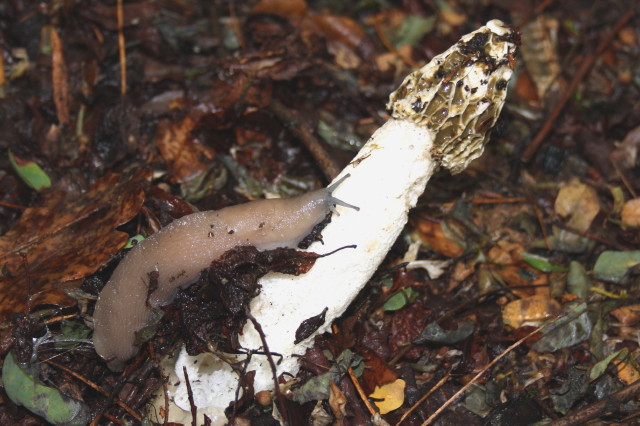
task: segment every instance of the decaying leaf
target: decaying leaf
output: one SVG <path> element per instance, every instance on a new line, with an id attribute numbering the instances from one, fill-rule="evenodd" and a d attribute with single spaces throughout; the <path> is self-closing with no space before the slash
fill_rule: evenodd
<path id="1" fill-rule="evenodd" d="M 28 301 L 31 307 L 44 303 L 68 305 L 75 302 L 60 289 L 63 283 L 81 278 L 94 272 L 100 267 L 119 249 L 127 242 L 128 234 L 114 229 L 135 216 L 141 207 L 144 197 L 143 189 L 148 176 L 148 170 L 140 170 L 127 177 L 114 173 L 101 178 L 84 194 L 53 192 L 46 194 L 38 205 L 25 210 L 18 225 L 0 238 L 0 261 L 2 265 L 2 274 L 0 278 L 0 318 L 5 319 L 11 314 L 23 311 Z"/>
<path id="2" fill-rule="evenodd" d="M 156 131 L 155 143 L 167 165 L 167 167 L 171 172 L 171 177 L 174 182 L 181 183 L 191 180 L 203 173 L 207 170 L 215 153 L 213 149 L 194 141 L 195 137 L 192 133 L 198 125 L 198 119 L 202 114 L 196 110 L 193 116 L 188 116 L 177 122 L 166 120 L 159 121 Z"/>
<path id="3" fill-rule="evenodd" d="M 564 309 L 566 312 L 573 309 L 573 311 L 548 327 L 542 330 L 543 337 L 533 344 L 532 348 L 538 352 L 554 352 L 560 349 L 570 347 L 588 339 L 592 329 L 593 325 L 587 311 L 587 303 L 582 303 L 577 306 L 570 304 Z"/>
<path id="4" fill-rule="evenodd" d="M 525 324 L 534 325 L 539 325 L 545 320 L 560 313 L 561 308 L 559 303 L 550 297 L 542 295 L 536 295 L 520 299 L 514 300 L 503 307 L 503 320 L 504 324 L 516 329 Z"/>
<path id="5" fill-rule="evenodd" d="M 423 344 L 427 342 L 445 344 L 454 344 L 460 342 L 473 334 L 475 327 L 472 321 L 464 321 L 454 330 L 445 330 L 436 322 L 429 323 L 423 332 L 414 341 L 415 344 Z"/>
<path id="6" fill-rule="evenodd" d="M 402 406 L 404 402 L 404 391 L 406 384 L 405 380 L 399 379 L 376 388 L 374 392 L 368 396 L 374 400 L 374 404 L 380 409 L 380 414 L 386 414 Z"/>
<path id="7" fill-rule="evenodd" d="M 294 392 L 292 396 L 293 400 L 299 403 L 303 403 L 314 400 L 320 400 L 327 399 L 330 394 L 330 382 L 338 382 L 341 378 L 347 372 L 348 368 L 357 364 L 361 361 L 361 357 L 350 350 L 346 348 L 338 357 L 335 362 L 327 373 L 314 377 L 309 380 L 302 386 Z"/>
<path id="8" fill-rule="evenodd" d="M 561 187 L 556 198 L 555 205 L 555 210 L 558 215 L 568 218 L 567 224 L 578 231 L 587 231 L 596 216 L 600 210 L 600 205 L 596 191 L 591 187 L 582 183 L 577 179 L 573 179 L 567 184 Z"/>

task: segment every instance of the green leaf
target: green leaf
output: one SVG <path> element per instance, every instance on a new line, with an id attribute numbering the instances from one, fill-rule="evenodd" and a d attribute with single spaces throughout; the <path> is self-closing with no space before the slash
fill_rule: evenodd
<path id="1" fill-rule="evenodd" d="M 62 333 L 58 338 L 63 341 L 56 342 L 56 347 L 59 349 L 65 349 L 69 350 L 77 347 L 80 343 L 80 341 L 87 339 L 91 333 L 91 329 L 82 323 L 77 321 L 64 320 L 61 324 L 61 329 Z M 77 342 L 72 341 L 77 339 Z"/>
<path id="2" fill-rule="evenodd" d="M 558 265 L 552 264 L 548 259 L 541 256 L 530 253 L 524 252 L 523 251 L 522 256 L 524 261 L 528 264 L 534 268 L 543 272 L 563 272 L 567 270 L 566 268 Z"/>
<path id="3" fill-rule="evenodd" d="M 5 357 L 2 372 L 2 379 L 4 388 L 9 398 L 17 405 L 21 405 L 30 411 L 44 418 L 47 422 L 58 425 L 78 426 L 88 424 L 90 419 L 90 412 L 88 406 L 83 402 L 69 397 L 63 394 L 57 389 L 43 385 L 25 369 L 17 363 L 14 353 L 12 351 Z"/>
<path id="4" fill-rule="evenodd" d="M 625 358 L 628 354 L 628 348 L 624 348 L 611 354 L 591 367 L 589 374 L 590 380 L 594 380 L 601 376 L 605 372 L 607 367 L 612 360 L 617 357 L 624 352 L 624 354 L 619 358 Z"/>
<path id="5" fill-rule="evenodd" d="M 594 266 L 593 271 L 594 276 L 596 279 L 615 282 L 617 283 L 621 282 L 628 269 L 640 263 L 640 251 L 628 251 L 624 252 L 614 251 L 604 251 L 599 256 Z"/>
<path id="6" fill-rule="evenodd" d="M 9 160 L 12 166 L 21 179 L 30 187 L 37 191 L 39 191 L 44 188 L 49 188 L 51 185 L 51 181 L 49 177 L 38 164 L 32 161 L 20 159 L 12 154 L 10 149 L 8 153 Z"/>
<path id="7" fill-rule="evenodd" d="M 133 243 L 135 240 L 136 244 L 137 244 L 144 240 L 145 238 L 143 235 L 139 234 L 129 238 L 125 246 L 124 245 L 124 249 L 129 249 L 133 248 L 135 244 Z"/>
<path id="8" fill-rule="evenodd" d="M 385 311 L 395 311 L 403 308 L 406 304 L 411 303 L 415 300 L 418 295 L 418 293 L 410 287 L 405 288 L 398 292 L 385 302 L 383 307 Z"/>

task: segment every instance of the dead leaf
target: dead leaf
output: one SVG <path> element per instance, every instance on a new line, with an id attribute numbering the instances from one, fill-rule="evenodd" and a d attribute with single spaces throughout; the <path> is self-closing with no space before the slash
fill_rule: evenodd
<path id="1" fill-rule="evenodd" d="M 336 384 L 332 381 L 330 381 L 330 385 L 329 404 L 334 415 L 336 419 L 334 426 L 341 426 L 345 424 L 346 410 L 347 399 L 344 394 Z"/>
<path id="2" fill-rule="evenodd" d="M 464 248 L 457 242 L 447 237 L 444 232 L 440 223 L 433 221 L 420 219 L 411 222 L 416 227 L 420 238 L 433 249 L 447 257 L 454 258 L 461 256 L 464 252 Z"/>
<path id="3" fill-rule="evenodd" d="M 366 367 L 363 371 L 361 378 L 365 392 L 373 392 L 375 388 L 385 383 L 391 382 L 398 378 L 398 374 L 394 370 L 389 367 L 385 361 L 368 348 L 362 347 L 358 349 L 364 359 L 364 362 Z"/>
<path id="4" fill-rule="evenodd" d="M 560 304 L 555 300 L 547 296 L 540 295 L 537 295 L 511 301 L 503 307 L 503 320 L 504 324 L 516 329 L 526 324 L 527 325 L 539 326 L 545 320 L 551 317 L 557 316 L 561 310 Z"/>
<path id="5" fill-rule="evenodd" d="M 624 382 L 628 385 L 630 385 L 640 379 L 640 372 L 638 369 L 638 364 L 632 359 L 628 359 L 624 360 L 617 360 L 615 359 L 611 362 L 616 365 L 617 369 L 617 374 L 619 379 Z"/>
<path id="6" fill-rule="evenodd" d="M 557 214 L 563 217 L 568 217 L 568 225 L 577 230 L 583 232 L 588 230 L 593 220 L 600 211 L 600 205 L 596 191 L 591 187 L 582 183 L 577 179 L 573 179 L 567 184 L 562 186 L 559 191 L 555 201 L 555 210 Z"/>
<path id="7" fill-rule="evenodd" d="M 171 179 L 177 183 L 183 183 L 191 180 L 202 174 L 209 168 L 211 161 L 215 156 L 215 151 L 211 148 L 196 142 L 192 132 L 199 124 L 198 117 L 194 117 L 191 114 L 179 121 L 171 121 L 167 119 L 162 120 L 158 123 L 156 133 L 154 140 L 156 145 L 168 168 L 171 172 Z"/>
<path id="8" fill-rule="evenodd" d="M 632 227 L 640 227 L 640 198 L 635 198 L 624 203 L 624 205 L 621 214 L 621 219 L 624 225 Z"/>
<path id="9" fill-rule="evenodd" d="M 637 158 L 638 151 L 640 147 L 640 126 L 638 126 L 628 132 L 624 139 L 616 147 L 610 154 L 609 159 L 611 162 L 622 170 L 627 170 L 633 168 L 635 165 Z"/>
<path id="10" fill-rule="evenodd" d="M 611 311 L 610 314 L 615 317 L 617 321 L 625 325 L 629 325 L 634 324 L 640 320 L 640 307 L 639 303 L 634 305 L 624 306 Z"/>
<path id="11" fill-rule="evenodd" d="M 2 265 L 2 274 L 0 278 L 0 320 L 6 320 L 9 315 L 23 311 L 28 302 L 31 307 L 44 303 L 51 304 L 71 305 L 75 301 L 61 291 L 60 284 L 82 278 L 94 272 L 106 262 L 110 256 L 126 243 L 129 235 L 114 229 L 135 216 L 142 205 L 144 197 L 143 189 L 150 171 L 142 169 L 127 177 L 115 173 L 99 178 L 85 194 L 68 193 L 57 191 L 47 193 L 38 206 L 26 209 L 16 227 L 0 238 L 0 261 Z"/>
<path id="12" fill-rule="evenodd" d="M 69 86 L 69 77 L 66 64 L 63 53 L 62 42 L 57 32 L 53 27 L 49 27 L 50 34 L 51 48 L 52 82 L 53 98 L 56 109 L 58 120 L 60 124 L 65 125 L 69 124 L 70 118 L 70 106 L 71 94 Z"/>
<path id="13" fill-rule="evenodd" d="M 406 384 L 401 378 L 380 387 L 376 387 L 375 391 L 368 396 L 374 400 L 374 402 L 380 411 L 380 414 L 384 415 L 402 406 L 404 402 L 404 391 Z"/>
<path id="14" fill-rule="evenodd" d="M 307 12 L 307 5 L 305 0 L 261 0 L 252 8 L 251 12 L 256 14 L 261 13 L 278 15 L 290 19 L 303 17 Z"/>

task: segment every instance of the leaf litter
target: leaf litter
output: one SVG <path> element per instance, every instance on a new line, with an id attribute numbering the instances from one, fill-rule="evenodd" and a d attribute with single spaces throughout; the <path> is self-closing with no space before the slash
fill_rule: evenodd
<path id="1" fill-rule="evenodd" d="M 143 407 L 165 380 L 155 364 L 184 341 L 190 353 L 239 351 L 236 341 L 259 274 L 276 268 L 300 274 L 314 262 L 290 252 L 259 254 L 246 249 L 233 253 L 175 299 L 149 334 L 149 343 L 121 378 L 110 372 L 85 341 L 93 301 L 130 236 L 151 234 L 174 219 L 198 209 L 214 209 L 273 194 L 293 195 L 317 187 L 351 158 L 351 150 L 387 118 L 381 108 L 401 77 L 473 28 L 494 17 L 520 26 L 526 50 L 502 118 L 485 155 L 459 176 L 436 175 L 385 263 L 344 316 L 302 358 L 303 368 L 294 382 L 282 384 L 306 404 L 298 404 L 284 391 L 284 406 L 291 423 L 320 417 L 343 424 L 389 423 L 520 424 L 544 420 L 632 422 L 638 409 L 638 266 L 637 199 L 638 81 L 638 19 L 611 1 L 561 6 L 551 3 L 534 13 L 495 1 L 482 4 L 404 2 L 400 7 L 363 2 L 353 9 L 340 2 L 309 3 L 263 0 L 246 5 L 225 2 L 166 4 L 143 2 L 123 5 L 122 35 L 126 41 L 127 86 L 120 87 L 117 6 L 97 1 L 81 5 L 20 1 L 1 6 L 3 75 L 0 103 L 0 148 L 38 167 L 36 179 L 51 186 L 30 183 L 6 154 L 0 158 L 0 239 L 2 318 L 0 353 L 11 370 L 14 357 L 33 371 L 19 378 L 34 383 L 55 376 L 41 391 L 44 398 L 70 397 L 88 406 L 94 421 L 117 422 L 146 417 Z M 226 411 L 229 419 L 274 421 L 273 400 L 254 396 L 251 374 L 237 365 L 245 394 Z M 0 424 L 44 424 L 41 418 L 5 399 L 0 406 Z M 546 137 L 524 164 L 521 154 L 546 120 L 553 123 Z M 574 88 L 561 113 L 549 120 L 551 110 L 565 89 Z M 437 275 L 406 264 L 429 261 L 445 265 Z M 576 68 L 597 52 L 598 59 L 583 73 Z M 606 29 L 616 29 L 621 26 L 604 47 Z M 302 328 L 318 327 L 320 313 Z M 220 285 L 231 277 L 238 282 L 232 286 Z M 152 420 L 163 423 L 162 411 Z M 450 399 L 463 389 L 465 397 Z"/>

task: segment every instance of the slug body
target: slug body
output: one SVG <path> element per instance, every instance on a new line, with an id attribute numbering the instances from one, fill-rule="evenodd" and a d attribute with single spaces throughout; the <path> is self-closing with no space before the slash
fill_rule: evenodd
<path id="1" fill-rule="evenodd" d="M 254 246 L 261 251 L 281 247 L 295 248 L 334 208 L 335 204 L 353 207 L 331 196 L 332 192 L 343 180 L 339 180 L 332 186 L 288 199 L 259 200 L 214 211 L 197 212 L 176 220 L 132 249 L 118 266 L 100 294 L 94 310 L 94 343 L 97 353 L 105 359 L 112 370 L 120 372 L 125 362 L 137 353 L 140 344 L 136 340 L 136 333 L 149 324 L 153 310 L 172 301 L 178 289 L 193 283 L 198 277 L 201 271 L 226 252 L 238 246 Z"/>

